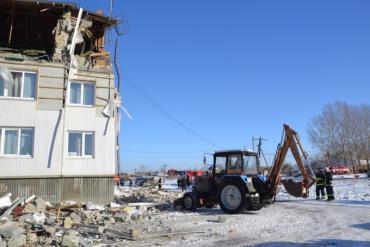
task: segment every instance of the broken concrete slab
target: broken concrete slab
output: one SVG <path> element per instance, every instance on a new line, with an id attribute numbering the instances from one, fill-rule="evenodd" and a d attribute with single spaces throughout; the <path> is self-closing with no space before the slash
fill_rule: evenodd
<path id="1" fill-rule="evenodd" d="M 38 210 L 45 211 L 47 206 L 47 204 L 45 200 L 44 200 L 40 197 L 39 197 L 35 200 L 36 206 L 36 207 Z"/>
<path id="2" fill-rule="evenodd" d="M 64 223 L 64 228 L 68 229 L 72 227 L 73 222 L 71 218 L 72 217 L 65 217 L 64 221 L 63 225 Z"/>
<path id="3" fill-rule="evenodd" d="M 72 219 L 72 222 L 76 224 L 80 224 L 82 220 L 80 216 L 73 212 L 68 216 Z"/>
<path id="4" fill-rule="evenodd" d="M 25 245 L 26 243 L 26 236 L 23 234 L 15 236 L 14 236 L 11 238 L 10 239 L 7 244 L 8 244 L 8 247 L 20 247 Z"/>
<path id="5" fill-rule="evenodd" d="M 53 226 L 51 226 L 45 225 L 44 228 L 45 232 L 46 232 L 50 235 L 52 235 L 56 232 L 57 228 Z"/>
<path id="6" fill-rule="evenodd" d="M 79 245 L 79 240 L 78 236 L 77 236 L 75 231 L 68 231 L 63 237 L 62 246 L 70 247 L 74 247 Z"/>
<path id="7" fill-rule="evenodd" d="M 29 204 L 26 204 L 23 210 L 24 213 L 34 213 L 38 211 L 37 207 L 33 204 L 31 203 L 27 203 Z"/>
<path id="8" fill-rule="evenodd" d="M 0 209 L 6 208 L 11 206 L 12 205 L 11 198 L 12 194 L 10 193 L 7 194 L 0 198 Z"/>
<path id="9" fill-rule="evenodd" d="M 2 225 L 0 225 L 0 235 L 6 238 L 11 238 L 11 237 L 23 234 L 25 230 L 22 228 L 18 226 L 18 224 L 9 221 Z"/>
<path id="10" fill-rule="evenodd" d="M 36 233 L 29 231 L 28 232 L 26 238 L 27 243 L 32 246 L 33 245 L 38 241 L 38 237 Z"/>

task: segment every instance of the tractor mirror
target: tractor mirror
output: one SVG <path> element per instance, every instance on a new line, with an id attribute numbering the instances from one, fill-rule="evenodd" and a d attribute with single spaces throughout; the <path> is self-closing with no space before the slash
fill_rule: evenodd
<path id="1" fill-rule="evenodd" d="M 203 158 L 203 164 L 206 165 L 207 161 L 205 155 Z"/>

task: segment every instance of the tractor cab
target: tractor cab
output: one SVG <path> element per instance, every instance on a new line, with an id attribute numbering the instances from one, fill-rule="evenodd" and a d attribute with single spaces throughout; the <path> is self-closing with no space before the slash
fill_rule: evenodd
<path id="1" fill-rule="evenodd" d="M 259 170 L 259 165 L 257 153 L 252 151 L 238 150 L 229 150 L 227 151 L 219 151 L 215 152 L 214 156 L 214 160 L 213 171 L 214 177 L 221 177 L 225 175 L 237 175 L 252 176 L 258 174 Z"/>

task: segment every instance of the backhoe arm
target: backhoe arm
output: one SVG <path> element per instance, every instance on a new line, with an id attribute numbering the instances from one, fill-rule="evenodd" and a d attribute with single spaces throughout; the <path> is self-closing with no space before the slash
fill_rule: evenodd
<path id="1" fill-rule="evenodd" d="M 296 161 L 301 173 L 303 177 L 303 182 L 295 182 L 291 180 L 287 181 L 282 181 L 287 192 L 294 196 L 301 197 L 308 197 L 308 189 L 313 185 L 314 181 L 313 177 L 308 173 L 305 167 L 301 157 L 301 152 L 303 158 L 307 160 L 308 156 L 306 152 L 305 152 L 301 143 L 297 132 L 292 129 L 286 124 L 284 124 L 284 137 L 283 144 L 278 146 L 277 152 L 276 152 L 273 165 L 270 172 L 267 182 L 268 186 L 269 194 L 276 195 L 276 190 L 278 185 L 280 181 L 280 175 L 282 167 L 288 151 L 290 149 Z"/>

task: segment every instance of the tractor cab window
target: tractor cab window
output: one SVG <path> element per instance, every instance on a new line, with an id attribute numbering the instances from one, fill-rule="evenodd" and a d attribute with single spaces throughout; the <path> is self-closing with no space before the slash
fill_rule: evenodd
<path id="1" fill-rule="evenodd" d="M 257 174 L 258 172 L 258 170 L 256 156 L 244 156 L 244 173 L 247 174 Z"/>
<path id="2" fill-rule="evenodd" d="M 241 174 L 242 172 L 242 156 L 240 155 L 230 155 L 228 158 L 228 168 L 227 173 L 230 174 Z"/>
<path id="3" fill-rule="evenodd" d="M 226 169 L 226 157 L 222 156 L 218 156 L 217 158 L 216 156 L 215 165 L 215 173 L 225 173 Z"/>

